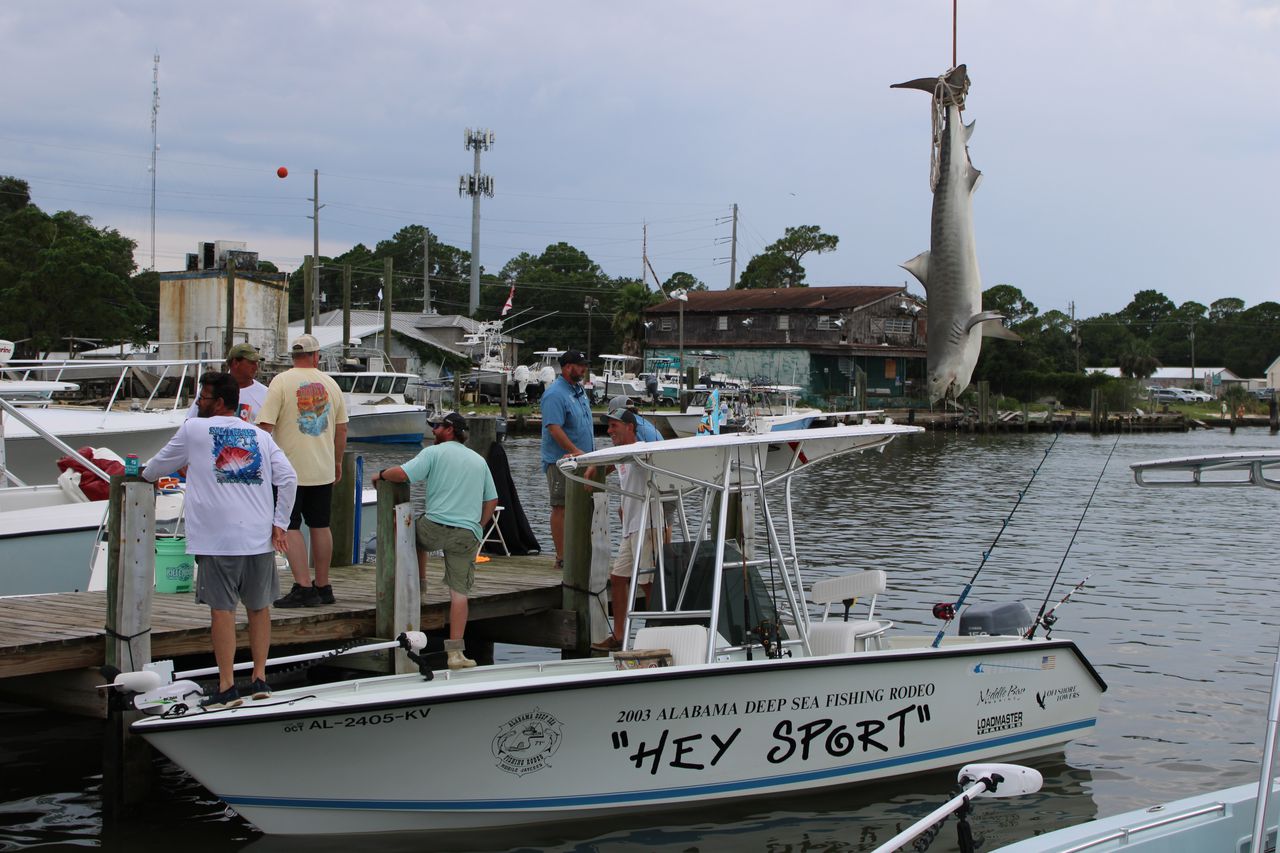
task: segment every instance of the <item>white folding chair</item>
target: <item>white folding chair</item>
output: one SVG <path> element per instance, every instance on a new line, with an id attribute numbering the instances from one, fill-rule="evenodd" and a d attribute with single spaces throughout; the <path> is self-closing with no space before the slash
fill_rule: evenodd
<path id="1" fill-rule="evenodd" d="M 495 542 L 499 544 L 506 556 L 510 556 L 511 554 L 498 523 L 499 519 L 504 507 L 500 505 L 495 508 L 484 537 L 479 544 L 476 555 L 478 557 L 487 543 Z"/>
<path id="2" fill-rule="evenodd" d="M 881 638 L 892 625 L 891 621 L 873 617 L 878 595 L 887 589 L 887 576 L 883 570 L 870 570 L 814 582 L 810 594 L 812 603 L 824 606 L 822 621 L 812 625 L 809 633 L 810 645 L 815 655 L 836 654 L 882 647 Z M 854 601 L 870 595 L 870 606 L 865 620 L 849 621 L 849 613 Z M 832 604 L 843 603 L 845 607 L 844 620 L 828 621 Z"/>

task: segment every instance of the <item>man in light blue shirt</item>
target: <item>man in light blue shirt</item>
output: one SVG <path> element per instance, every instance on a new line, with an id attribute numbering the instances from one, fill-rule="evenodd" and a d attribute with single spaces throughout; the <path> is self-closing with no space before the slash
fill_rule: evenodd
<path id="1" fill-rule="evenodd" d="M 541 401 L 542 429 L 541 460 L 548 485 L 551 513 L 551 531 L 557 558 L 557 569 L 563 562 L 565 498 L 565 478 L 556 465 L 557 460 L 567 455 L 576 456 L 594 450 L 594 434 L 590 405 L 581 384 L 587 372 L 587 359 L 581 351 L 567 350 L 560 358 L 561 374 L 543 395 Z"/>
<path id="2" fill-rule="evenodd" d="M 401 466 L 394 466 L 373 475 L 372 482 L 382 479 L 392 482 L 428 482 L 426 514 L 417 521 L 416 534 L 420 580 L 424 589 L 427 551 L 443 550 L 445 564 L 444 581 L 450 592 L 449 640 L 445 644 L 450 669 L 474 667 L 476 663 L 465 656 L 463 636 L 468 615 L 468 596 L 474 585 L 475 558 L 486 528 L 498 503 L 496 487 L 485 459 L 465 445 L 468 421 L 458 413 L 451 412 L 430 423 L 435 443 Z"/>

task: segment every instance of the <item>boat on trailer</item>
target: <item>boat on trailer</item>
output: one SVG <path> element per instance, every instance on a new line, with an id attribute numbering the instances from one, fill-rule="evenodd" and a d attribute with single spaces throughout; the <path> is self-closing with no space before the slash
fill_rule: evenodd
<path id="1" fill-rule="evenodd" d="M 887 578 L 879 569 L 842 575 L 828 565 L 821 580 L 806 584 L 795 542 L 813 526 L 792 516 L 791 485 L 794 475 L 829 470 L 831 458 L 877 449 L 918 428 L 889 423 L 816 429 L 779 435 L 733 434 L 616 446 L 560 461 L 561 471 L 579 483 L 590 466 L 628 464 L 643 470 L 642 517 L 677 503 L 678 536 L 660 554 L 650 603 L 630 609 L 622 649 L 604 657 L 383 676 L 275 692 L 270 698 L 223 710 L 177 709 L 133 723 L 134 730 L 265 833 L 298 834 L 477 829 L 563 821 L 867 782 L 975 761 L 1052 751 L 1093 728 L 1104 683 L 1071 640 L 1021 639 L 1021 626 L 1002 629 L 994 618 L 961 625 L 959 636 L 899 636 L 874 610 Z M 849 619 L 854 598 L 861 599 L 857 619 Z"/>

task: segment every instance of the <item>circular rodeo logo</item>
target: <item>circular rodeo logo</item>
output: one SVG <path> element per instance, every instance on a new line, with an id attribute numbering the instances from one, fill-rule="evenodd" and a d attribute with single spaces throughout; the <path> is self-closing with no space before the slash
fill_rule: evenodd
<path id="1" fill-rule="evenodd" d="M 499 729 L 492 742 L 492 752 L 499 768 L 519 776 L 542 769 L 556 752 L 562 740 L 561 722 L 552 715 L 535 708 L 534 710 L 515 717 Z"/>

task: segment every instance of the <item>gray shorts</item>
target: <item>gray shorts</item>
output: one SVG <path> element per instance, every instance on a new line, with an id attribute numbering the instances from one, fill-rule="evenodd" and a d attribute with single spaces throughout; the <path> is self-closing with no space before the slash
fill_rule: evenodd
<path id="1" fill-rule="evenodd" d="M 417 548 L 422 551 L 443 551 L 445 564 L 444 581 L 448 588 L 463 595 L 469 595 L 474 585 L 475 559 L 480 542 L 470 529 L 442 525 L 423 516 L 417 520 L 415 530 Z"/>
<path id="2" fill-rule="evenodd" d="M 565 500 L 567 480 L 556 464 L 552 463 L 546 467 L 545 471 L 548 487 L 550 507 L 565 507 Z"/>
<path id="3" fill-rule="evenodd" d="M 196 602 L 208 605 L 212 610 L 235 611 L 242 600 L 249 611 L 267 609 L 279 595 L 279 584 L 273 551 L 258 555 L 197 555 Z"/>

